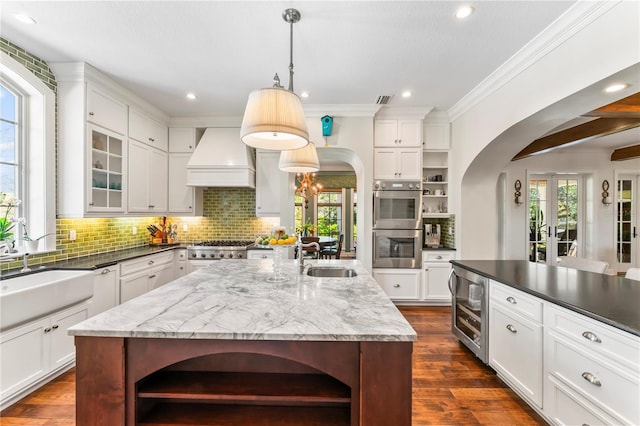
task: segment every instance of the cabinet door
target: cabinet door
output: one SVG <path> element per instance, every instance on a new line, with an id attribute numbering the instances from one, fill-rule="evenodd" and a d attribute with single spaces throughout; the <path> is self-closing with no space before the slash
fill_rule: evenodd
<path id="1" fill-rule="evenodd" d="M 51 322 L 51 330 L 48 334 L 50 339 L 50 370 L 54 370 L 67 364 L 75 359 L 75 352 L 74 337 L 69 335 L 67 331 L 71 326 L 75 325 L 88 318 L 88 306 L 86 303 L 53 316 Z"/>
<path id="2" fill-rule="evenodd" d="M 145 212 L 149 211 L 149 181 L 150 171 L 149 156 L 148 152 L 150 148 L 136 141 L 129 140 L 128 155 L 128 211 L 133 212 Z"/>
<path id="3" fill-rule="evenodd" d="M 398 146 L 405 147 L 418 147 L 422 148 L 422 120 L 399 120 L 397 124 L 398 140 Z"/>
<path id="4" fill-rule="evenodd" d="M 169 154 L 169 164 L 168 171 L 169 175 L 168 184 L 168 202 L 169 212 L 174 213 L 193 213 L 194 209 L 194 187 L 186 186 L 187 178 L 187 171 L 186 167 L 191 155 L 190 153 L 181 153 L 173 154 Z"/>
<path id="5" fill-rule="evenodd" d="M 153 149 L 149 149 L 149 207 L 150 211 L 162 213 L 168 211 L 167 207 L 168 191 L 168 154 L 159 150 Z"/>
<path id="6" fill-rule="evenodd" d="M 150 128 L 151 134 L 150 138 L 152 146 L 162 151 L 167 152 L 168 150 L 168 128 L 162 124 L 154 120 L 150 119 Z"/>
<path id="7" fill-rule="evenodd" d="M 175 273 L 173 263 L 168 263 L 154 268 L 151 275 L 149 277 L 149 291 L 159 287 L 175 279 Z"/>
<path id="8" fill-rule="evenodd" d="M 123 155 L 125 146 L 122 137 L 112 132 L 103 130 L 93 126 L 88 126 L 88 174 L 89 182 L 87 183 L 88 201 L 87 212 L 124 212 L 123 197 L 123 184 L 124 180 L 123 167 Z"/>
<path id="9" fill-rule="evenodd" d="M 256 216 L 260 217 L 269 216 L 280 216 L 280 201 L 281 199 L 280 180 L 282 173 L 278 167 L 280 152 L 258 151 L 256 155 Z"/>
<path id="10" fill-rule="evenodd" d="M 432 263 L 424 263 L 425 296 L 424 299 L 445 304 L 451 304 L 451 294 L 448 285 L 449 274 L 451 270 L 451 266 L 448 262 Z"/>
<path id="11" fill-rule="evenodd" d="M 425 144 L 424 148 L 427 150 L 446 150 L 450 149 L 450 127 L 449 123 L 443 124 L 434 125 L 430 124 L 424 127 L 425 137 Z"/>
<path id="12" fill-rule="evenodd" d="M 195 128 L 169 128 L 169 153 L 190 153 L 194 151 L 195 145 Z"/>
<path id="13" fill-rule="evenodd" d="M 490 365 L 532 403 L 542 408 L 542 383 L 543 379 L 542 364 L 542 329 L 541 325 L 504 309 L 492 300 L 490 304 L 489 329 L 489 349 Z"/>
<path id="14" fill-rule="evenodd" d="M 89 318 L 116 306 L 119 302 L 118 270 L 116 265 L 111 267 L 103 268 L 94 273 L 94 289 L 93 296 L 89 305 Z"/>
<path id="15" fill-rule="evenodd" d="M 390 299 L 395 300 L 418 300 L 420 297 L 420 270 L 373 270 L 373 278 L 378 282 Z"/>
<path id="16" fill-rule="evenodd" d="M 422 180 L 422 148 L 399 148 L 397 151 L 397 178 L 407 180 Z"/>
<path id="17" fill-rule="evenodd" d="M 260 249 L 258 250 L 248 250 L 247 253 L 247 259 L 272 259 L 273 257 L 273 251 L 271 250 L 264 249 Z"/>
<path id="18" fill-rule="evenodd" d="M 393 148 L 389 148 L 385 149 L 374 149 L 374 179 L 395 179 L 398 177 L 397 172 L 397 150 Z"/>
<path id="19" fill-rule="evenodd" d="M 0 400 L 4 401 L 9 397 L 44 376 L 48 371 L 49 347 L 45 343 L 45 330 L 49 325 L 49 318 L 45 318 L 0 334 L 0 369 L 2 376 L 0 382 Z"/>
<path id="20" fill-rule="evenodd" d="M 376 120 L 374 126 L 374 146 L 379 147 L 396 147 L 398 138 L 397 120 Z"/>
<path id="21" fill-rule="evenodd" d="M 126 105 L 111 97 L 104 92 L 89 83 L 87 86 L 87 96 L 86 100 L 87 104 L 87 112 L 86 121 L 93 123 L 122 135 L 126 134 L 126 124 L 127 112 Z"/>
<path id="22" fill-rule="evenodd" d="M 147 292 L 148 290 L 149 275 L 147 271 L 137 274 L 120 278 L 120 303 L 123 303 Z"/>
<path id="23" fill-rule="evenodd" d="M 145 115 L 138 111 L 132 108 L 129 108 L 129 138 L 134 139 L 140 142 L 151 144 L 151 122 Z"/>

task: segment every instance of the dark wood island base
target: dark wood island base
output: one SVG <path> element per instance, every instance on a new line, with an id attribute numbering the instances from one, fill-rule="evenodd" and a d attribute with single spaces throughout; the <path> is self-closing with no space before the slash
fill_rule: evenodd
<path id="1" fill-rule="evenodd" d="M 412 342 L 223 340 L 76 336 L 76 419 L 77 425 L 282 425 L 411 425 L 412 369 Z"/>

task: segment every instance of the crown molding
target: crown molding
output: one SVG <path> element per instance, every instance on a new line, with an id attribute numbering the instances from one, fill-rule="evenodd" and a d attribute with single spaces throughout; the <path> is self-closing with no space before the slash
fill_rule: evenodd
<path id="1" fill-rule="evenodd" d="M 502 87 L 521 73 L 533 65 L 604 14 L 620 3 L 623 0 L 609 1 L 586 1 L 582 0 L 575 4 L 526 45 L 504 63 L 447 111 L 452 122 Z"/>
<path id="2" fill-rule="evenodd" d="M 378 112 L 375 117 L 378 119 L 382 118 L 385 119 L 424 119 L 434 108 L 429 106 L 425 107 L 392 107 L 382 106 Z"/>
<path id="3" fill-rule="evenodd" d="M 382 105 L 372 104 L 312 104 L 310 105 L 302 105 L 307 118 L 313 117 L 313 118 L 325 116 L 326 115 L 342 117 L 374 117 Z"/>

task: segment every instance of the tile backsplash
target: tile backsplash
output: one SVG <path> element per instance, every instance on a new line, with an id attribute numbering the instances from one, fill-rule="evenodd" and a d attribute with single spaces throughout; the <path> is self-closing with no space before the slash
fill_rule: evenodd
<path id="1" fill-rule="evenodd" d="M 441 228 L 441 245 L 448 248 L 455 248 L 455 216 L 451 216 L 446 218 L 433 218 L 423 219 L 423 224 L 431 223 L 432 225 L 439 224 Z M 451 234 L 449 231 L 450 228 Z"/>
<path id="2" fill-rule="evenodd" d="M 279 218 L 256 218 L 255 213 L 255 190 L 247 188 L 207 188 L 203 194 L 203 217 L 167 217 L 167 223 L 178 224 L 178 241 L 187 243 L 204 240 L 221 239 L 252 240 L 259 234 L 269 233 L 272 226 L 279 224 Z M 144 217 L 95 218 L 77 219 L 57 218 L 56 223 L 56 251 L 29 257 L 29 264 L 34 265 L 141 246 L 149 244 L 150 236 L 146 228 L 151 224 L 158 225 L 162 218 L 156 216 Z M 2 270 L 21 266 L 21 260 L 13 262 L 2 262 Z M 69 240 L 70 230 L 76 230 L 76 241 Z M 133 234 L 134 226 L 137 232 Z"/>

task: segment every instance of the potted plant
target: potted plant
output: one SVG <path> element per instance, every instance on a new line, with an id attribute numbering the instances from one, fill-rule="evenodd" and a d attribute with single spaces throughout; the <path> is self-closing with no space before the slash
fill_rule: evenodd
<path id="1" fill-rule="evenodd" d="M 12 231 L 15 225 L 16 221 L 15 217 L 13 215 L 14 210 L 19 205 L 21 201 L 12 195 L 4 192 L 0 192 L 0 243 L 4 242 L 9 245 L 13 246 L 14 237 Z"/>

